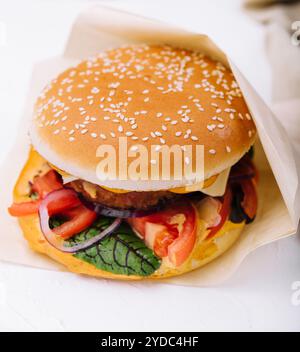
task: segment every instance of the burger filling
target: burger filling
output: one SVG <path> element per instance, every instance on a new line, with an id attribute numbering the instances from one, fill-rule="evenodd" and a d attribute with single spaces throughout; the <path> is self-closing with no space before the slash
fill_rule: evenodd
<path id="1" fill-rule="evenodd" d="M 82 180 L 75 180 L 68 184 L 72 188 L 77 192 L 83 195 L 83 197 L 92 202 L 95 202 L 108 207 L 114 208 L 127 209 L 150 210 L 156 207 L 162 208 L 165 205 L 170 201 L 178 198 L 178 195 L 169 191 L 141 192 L 136 192 L 116 193 L 108 190 L 104 188 Z"/>
<path id="2" fill-rule="evenodd" d="M 236 224 L 252 222 L 255 217 L 257 209 L 257 173 L 249 152 L 235 165 L 231 168 L 223 194 L 219 196 L 212 196 L 199 191 L 185 193 L 168 191 L 116 193 L 104 188 L 82 180 L 74 180 L 64 185 L 61 174 L 50 166 L 47 171 L 36 175 L 29 183 L 28 199 L 22 203 L 14 203 L 9 209 L 10 215 L 19 217 L 39 214 L 41 230 L 46 240 L 58 250 L 65 252 L 89 263 L 100 269 L 119 274 L 128 275 L 149 276 L 155 273 L 165 261 L 174 269 L 179 268 L 189 260 L 196 244 L 199 222 L 205 225 L 205 234 L 202 240 L 208 240 L 217 237 L 227 222 Z"/>

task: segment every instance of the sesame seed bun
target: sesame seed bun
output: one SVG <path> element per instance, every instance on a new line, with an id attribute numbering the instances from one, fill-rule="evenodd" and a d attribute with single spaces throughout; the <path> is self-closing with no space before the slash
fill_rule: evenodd
<path id="1" fill-rule="evenodd" d="M 126 190 L 151 191 L 185 186 L 194 182 L 192 175 L 174 180 L 172 173 L 170 180 L 133 180 L 129 179 L 101 180 L 97 177 L 96 169 L 100 160 L 97 156 L 97 150 L 100 145 L 113 145 L 119 158 L 119 137 L 127 137 L 128 149 L 139 144 L 145 145 L 150 155 L 151 145 L 166 146 L 178 145 L 182 148 L 187 145 L 193 146 L 204 145 L 204 180 L 223 171 L 237 162 L 249 149 L 255 140 L 256 129 L 241 92 L 231 71 L 223 65 L 199 53 L 167 46 L 136 45 L 123 47 L 104 52 L 95 57 L 82 62 L 77 66 L 62 73 L 47 86 L 37 100 L 34 111 L 34 117 L 30 132 L 33 145 L 42 156 L 52 164 L 64 171 L 81 179 L 103 186 Z M 152 161 L 150 157 L 147 162 L 150 170 Z M 183 158 L 183 163 L 191 162 Z M 174 169 L 171 161 L 171 174 Z"/>
<path id="2" fill-rule="evenodd" d="M 64 253 L 54 248 L 45 240 L 40 227 L 39 217 L 36 215 L 20 217 L 18 220 L 23 233 L 31 248 L 35 251 L 51 258 L 65 267 L 70 271 L 78 274 L 82 274 L 90 276 L 119 280 L 145 280 L 150 279 L 154 280 L 177 276 L 189 272 L 205 265 L 220 256 L 232 246 L 238 239 L 245 225 L 244 223 L 238 224 L 233 224 L 228 220 L 213 238 L 205 239 L 206 234 L 203 223 L 199 218 L 197 226 L 197 239 L 193 250 L 190 256 L 184 264 L 176 268 L 169 266 L 168 262 L 163 261 L 161 266 L 153 275 L 146 277 L 121 275 L 98 269 L 94 266 L 75 257 L 71 254 Z M 46 160 L 35 151 L 31 150 L 28 160 L 21 173 L 14 189 L 14 200 L 16 203 L 25 202 L 31 200 L 28 194 L 29 182 L 33 181 L 34 176 L 39 172 L 43 173 L 49 171 L 49 166 Z"/>

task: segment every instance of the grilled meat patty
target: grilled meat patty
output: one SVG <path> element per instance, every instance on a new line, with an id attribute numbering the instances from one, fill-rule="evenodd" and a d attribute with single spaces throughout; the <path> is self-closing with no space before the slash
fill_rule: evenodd
<path id="1" fill-rule="evenodd" d="M 169 191 L 161 191 L 139 192 L 134 191 L 126 193 L 115 193 L 93 184 L 86 181 L 80 180 L 76 180 L 69 183 L 68 185 L 85 198 L 90 201 L 98 203 L 108 207 L 114 208 L 127 209 L 132 209 L 147 210 L 158 206 L 162 206 L 167 201 L 178 198 L 179 196 Z"/>

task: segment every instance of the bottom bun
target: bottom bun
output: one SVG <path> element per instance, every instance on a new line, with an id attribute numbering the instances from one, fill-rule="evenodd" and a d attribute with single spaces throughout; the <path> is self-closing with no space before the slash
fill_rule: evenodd
<path id="1" fill-rule="evenodd" d="M 120 280 L 136 280 L 161 279 L 180 275 L 192 271 L 205 265 L 221 255 L 231 247 L 237 240 L 245 225 L 244 223 L 238 224 L 234 224 L 229 221 L 227 221 L 220 231 L 214 237 L 209 239 L 205 239 L 207 232 L 203 221 L 198 220 L 198 231 L 196 243 L 190 256 L 184 264 L 179 267 L 175 268 L 171 266 L 167 259 L 163 259 L 161 266 L 155 273 L 148 277 L 120 275 L 98 269 L 93 265 L 76 258 L 71 254 L 64 253 L 51 246 L 45 239 L 41 231 L 38 215 L 23 217 L 18 219 L 25 237 L 31 248 L 35 251 L 46 255 L 65 266 L 70 271 L 75 273 L 98 277 Z M 32 181 L 34 176 L 49 169 L 48 163 L 35 151 L 31 151 L 29 158 L 17 182 L 14 192 L 14 202 L 20 202 L 31 200 L 28 196 L 29 190 L 29 181 Z"/>

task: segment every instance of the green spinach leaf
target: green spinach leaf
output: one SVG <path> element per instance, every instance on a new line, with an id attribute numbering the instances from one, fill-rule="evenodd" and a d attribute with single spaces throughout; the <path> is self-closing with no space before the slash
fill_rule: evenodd
<path id="1" fill-rule="evenodd" d="M 123 223 L 117 230 L 92 247 L 74 254 L 75 257 L 91 264 L 97 268 L 103 270 L 116 274 L 127 275 L 148 276 L 155 272 L 160 267 L 161 261 L 145 244 L 141 239 L 136 236 L 132 230 L 127 224 Z M 70 246 L 81 242 L 93 237 L 110 225 L 114 219 L 106 217 L 100 217 L 90 228 L 73 237 L 68 241 Z M 59 226 L 63 221 L 58 218 L 52 218 L 50 224 L 51 227 Z"/>

